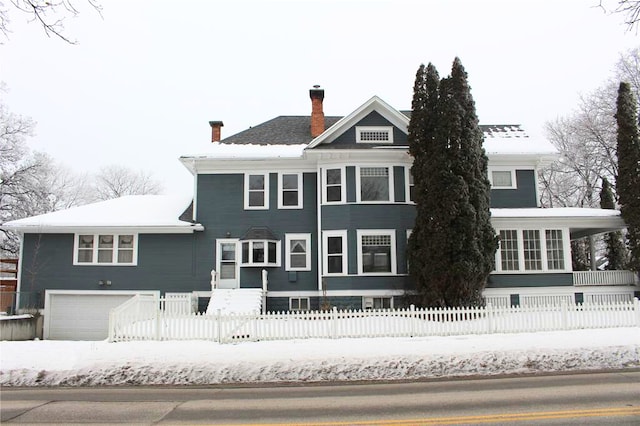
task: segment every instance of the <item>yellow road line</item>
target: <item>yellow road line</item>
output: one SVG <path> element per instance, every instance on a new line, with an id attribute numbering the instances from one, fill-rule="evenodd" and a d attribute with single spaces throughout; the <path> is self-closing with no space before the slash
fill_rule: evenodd
<path id="1" fill-rule="evenodd" d="M 640 415 L 640 406 L 638 407 L 626 407 L 591 409 L 558 411 L 554 411 L 519 413 L 508 413 L 481 415 L 431 418 L 398 420 L 378 420 L 349 422 L 287 423 L 253 424 L 245 424 L 241 426 L 359 426 L 401 426 L 424 425 L 448 425 L 478 423 L 511 422 L 533 420 L 546 420 L 589 417 L 626 416 Z"/>

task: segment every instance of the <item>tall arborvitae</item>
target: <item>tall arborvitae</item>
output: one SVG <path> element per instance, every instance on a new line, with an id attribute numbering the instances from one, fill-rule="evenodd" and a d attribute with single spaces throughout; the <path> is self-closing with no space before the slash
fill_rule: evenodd
<path id="1" fill-rule="evenodd" d="M 482 291 L 492 270 L 497 241 L 490 222 L 489 199 L 490 188 L 487 176 L 487 158 L 482 147 L 483 135 L 478 125 L 474 102 L 467 81 L 467 75 L 458 58 L 453 63 L 451 76 L 443 79 L 436 85 L 437 74 L 430 64 L 425 75 L 419 69 L 414 90 L 414 108 L 409 130 L 410 151 L 414 158 L 413 172 L 415 185 L 417 211 L 416 222 L 409 245 L 410 272 L 425 306 L 468 306 L 482 304 Z"/>
<path id="2" fill-rule="evenodd" d="M 430 281 L 430 265 L 438 260 L 434 259 L 433 240 L 430 236 L 430 230 L 433 226 L 433 218 L 430 213 L 438 203 L 433 194 L 433 185 L 437 185 L 438 176 L 434 175 L 429 172 L 433 162 L 442 157 L 442 153 L 435 144 L 435 132 L 438 119 L 438 104 L 440 79 L 435 67 L 430 62 L 426 68 L 422 64 L 416 75 L 412 105 L 412 113 L 408 131 L 409 151 L 414 159 L 411 170 L 414 180 L 414 199 L 417 211 L 416 220 L 409 241 L 408 256 L 411 276 L 416 284 L 420 299 L 417 303 L 424 305 L 438 294 L 432 286 L 427 285 Z"/>
<path id="3" fill-rule="evenodd" d="M 622 82 L 619 86 L 616 117 L 618 127 L 617 140 L 618 174 L 616 182 L 616 188 L 622 216 L 627 225 L 627 241 L 630 252 L 629 268 L 636 271 L 640 271 L 640 141 L 638 129 L 638 118 L 635 100 L 628 83 Z"/>
<path id="4" fill-rule="evenodd" d="M 610 270 L 624 270 L 627 266 L 627 251 L 624 245 L 622 234 L 620 231 L 616 231 L 605 234 L 604 239 L 606 247 L 606 253 L 607 263 L 605 269 Z M 602 186 L 600 194 L 600 207 L 603 209 L 615 209 L 615 202 L 613 192 L 611 186 L 606 178 L 602 178 Z"/>

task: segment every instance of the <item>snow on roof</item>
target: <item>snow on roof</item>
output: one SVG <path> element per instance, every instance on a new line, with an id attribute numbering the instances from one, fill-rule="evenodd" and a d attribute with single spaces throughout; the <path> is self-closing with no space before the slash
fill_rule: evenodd
<path id="1" fill-rule="evenodd" d="M 46 214 L 11 221 L 3 224 L 2 228 L 13 228 L 23 230 L 27 230 L 31 228 L 51 228 L 108 227 L 193 227 L 193 223 L 179 220 L 180 215 L 186 210 L 191 201 L 192 196 L 158 195 L 138 195 L 123 197 L 58 211 Z"/>
<path id="2" fill-rule="evenodd" d="M 484 126 L 484 147 L 487 154 L 509 155 L 520 154 L 536 154 L 557 155 L 558 151 L 551 143 L 543 139 L 532 139 L 527 134 L 519 125 L 506 125 L 502 126 Z"/>
<path id="3" fill-rule="evenodd" d="M 204 153 L 193 155 L 186 155 L 181 158 L 205 158 L 228 159 L 253 159 L 276 158 L 298 158 L 302 157 L 304 148 L 308 145 L 304 144 L 283 145 L 281 144 L 266 144 L 262 145 L 254 144 L 236 144 L 212 143 Z"/>
<path id="4" fill-rule="evenodd" d="M 616 217 L 620 216 L 620 211 L 608 209 L 564 207 L 562 208 L 491 208 L 491 214 L 493 218 L 538 218 L 551 217 L 560 218 L 583 217 L 583 218 L 592 217 L 602 218 L 607 217 Z"/>

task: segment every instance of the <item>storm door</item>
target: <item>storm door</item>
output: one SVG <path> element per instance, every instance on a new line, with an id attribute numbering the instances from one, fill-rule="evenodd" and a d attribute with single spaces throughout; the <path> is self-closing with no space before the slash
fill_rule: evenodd
<path id="1" fill-rule="evenodd" d="M 219 277 L 218 288 L 227 289 L 239 288 L 239 274 L 240 272 L 238 258 L 238 250 L 239 244 L 237 239 L 218 239 L 217 241 L 216 260 L 216 270 L 218 271 Z"/>

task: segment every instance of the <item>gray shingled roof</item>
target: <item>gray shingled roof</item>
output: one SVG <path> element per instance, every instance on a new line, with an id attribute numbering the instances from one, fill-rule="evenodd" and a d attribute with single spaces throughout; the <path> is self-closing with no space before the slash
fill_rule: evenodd
<path id="1" fill-rule="evenodd" d="M 228 144 L 284 145 L 307 144 L 312 141 L 310 130 L 310 116 L 280 116 L 223 139 L 221 143 Z M 524 130 L 518 125 L 506 124 L 508 125 L 479 125 L 486 137 L 526 137 Z M 343 117 L 338 116 L 325 116 L 325 128 L 329 128 Z M 411 111 L 400 111 L 407 117 L 411 117 Z"/>
<path id="2" fill-rule="evenodd" d="M 280 116 L 221 140 L 221 143 L 230 144 L 252 144 L 265 145 L 280 144 L 284 145 L 305 144 L 311 142 L 312 138 L 310 132 L 310 116 Z M 325 116 L 325 128 L 328 128 L 337 122 L 342 117 L 332 116 Z"/>

